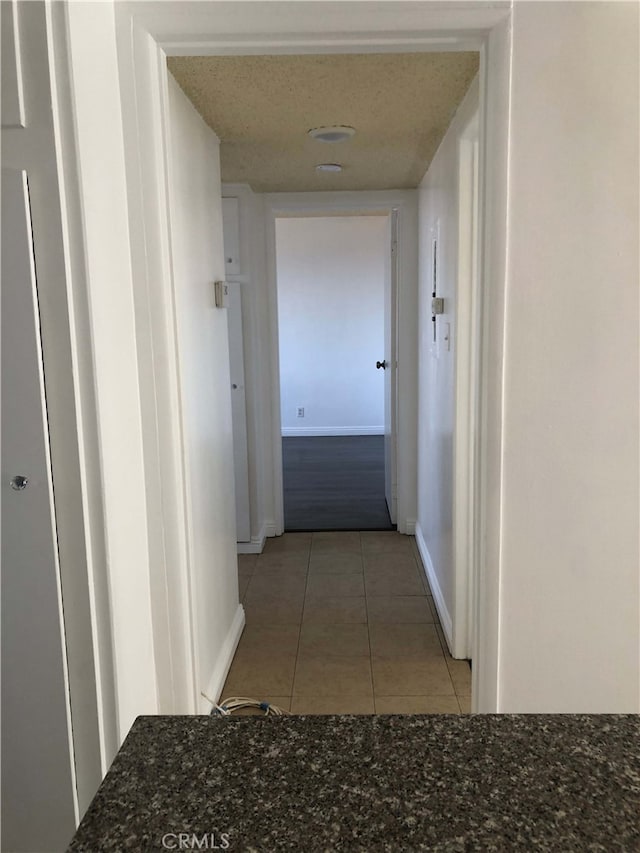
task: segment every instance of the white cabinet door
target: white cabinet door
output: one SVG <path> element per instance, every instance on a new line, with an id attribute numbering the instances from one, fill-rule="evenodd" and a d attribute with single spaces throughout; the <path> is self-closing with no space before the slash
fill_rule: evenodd
<path id="1" fill-rule="evenodd" d="M 229 290 L 228 317 L 233 430 L 236 503 L 237 542 L 248 542 L 250 538 L 250 516 L 246 408 L 241 299 L 241 284 L 232 281 L 228 283 Z"/>
<path id="2" fill-rule="evenodd" d="M 1 615 L 2 715 L 2 849 L 13 851 L 64 851 L 74 831 L 75 823 L 63 637 L 58 580 L 57 553 L 42 364 L 36 282 L 27 181 L 24 171 L 2 169 L 2 460 L 1 483 L 2 511 L 2 603 Z M 23 485 L 17 477 L 28 479 Z"/>

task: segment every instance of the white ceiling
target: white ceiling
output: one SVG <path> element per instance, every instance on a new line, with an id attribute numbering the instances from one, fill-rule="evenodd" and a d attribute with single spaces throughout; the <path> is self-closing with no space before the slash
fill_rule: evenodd
<path id="1" fill-rule="evenodd" d="M 221 140 L 222 177 L 225 182 L 248 183 L 257 192 L 333 190 L 361 190 L 414 188 L 420 182 L 458 106 L 478 70 L 479 55 L 475 52 L 415 53 L 169 57 L 169 69 L 192 102 Z M 320 143 L 307 136 L 308 129 L 323 125 L 352 125 L 358 131 L 351 140 L 337 144 Z M 334 161 L 344 166 L 342 174 L 316 173 L 315 164 Z"/>

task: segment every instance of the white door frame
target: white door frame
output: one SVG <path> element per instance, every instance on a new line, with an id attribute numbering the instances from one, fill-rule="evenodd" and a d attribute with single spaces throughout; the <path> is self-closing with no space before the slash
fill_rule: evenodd
<path id="1" fill-rule="evenodd" d="M 112 190 L 123 182 L 130 197 L 141 192 L 145 209 L 166 196 L 167 166 L 163 148 L 162 68 L 165 54 L 234 54 L 357 52 L 478 49 L 481 54 L 481 189 L 483 221 L 480 254 L 482 277 L 479 446 L 480 492 L 477 542 L 480 554 L 476 601 L 476 633 L 473 696 L 474 710 L 492 712 L 499 708 L 498 669 L 502 431 L 502 360 L 504 339 L 510 64 L 510 3 L 433 3 L 417 0 L 375 3 L 346 0 L 318 13 L 317 4 L 304 2 L 208 3 L 177 2 L 117 4 L 118 30 L 132 41 L 130 68 L 119 55 L 118 93 L 124 107 L 135 101 L 134 115 L 152 104 L 152 120 L 144 119 L 146 146 L 140 151 L 143 168 L 137 176 L 125 170 L 127 154 L 112 107 L 108 114 L 109 128 L 77 138 L 80 160 L 110 162 L 108 174 L 91 173 L 95 199 L 104 195 L 113 200 Z M 184 638 L 190 636 L 188 541 L 180 433 L 174 411 L 169 423 L 159 424 L 153 410 L 144 410 L 139 400 L 143 437 L 149 430 L 156 435 L 161 459 L 170 458 L 169 470 L 163 466 L 141 478 L 160 479 L 163 498 L 158 511 L 148 506 L 144 531 L 132 531 L 138 548 L 149 550 L 149 540 L 170 530 L 178 559 L 172 561 L 166 547 L 156 580 L 147 573 L 148 556 L 138 577 L 127 577 L 114 565 L 107 568 L 112 604 L 112 625 L 122 732 L 132 708 L 148 713 L 167 711 L 164 696 L 176 695 L 176 680 L 162 663 L 164 653 L 160 639 L 169 624 L 167 658 L 182 665 L 188 683 L 193 651 Z M 123 301 L 118 334 L 106 334 L 111 317 L 92 315 L 102 333 L 90 342 L 76 341 L 81 355 L 104 365 L 116 346 L 122 361 L 123 336 L 140 335 L 144 329 L 166 347 L 170 376 L 149 358 L 149 350 L 134 351 L 131 369 L 138 377 L 151 377 L 164 400 L 180 400 L 174 369 L 175 335 L 171 304 L 165 305 L 161 316 L 141 316 L 133 291 L 154 281 L 154 274 L 171 281 L 170 247 L 163 220 L 145 234 L 147 274 L 142 281 L 126 272 L 117 285 L 131 291 L 130 306 Z M 111 64 L 111 34 L 97 25 L 83 33 L 80 26 L 70 31 L 71 46 L 87 52 L 98 44 Z M 105 281 L 100 267 L 107 249 L 84 239 L 91 302 L 93 280 Z M 79 81 L 87 97 L 71 102 L 77 121 L 91 120 L 97 106 L 90 87 L 101 85 L 97 79 Z M 112 482 L 115 434 L 102 429 L 98 437 L 104 476 Z M 144 644 L 118 609 L 126 594 L 128 605 L 143 614 Z M 121 541 L 108 501 L 103 522 L 108 546 Z M 144 447 L 134 443 L 127 449 L 141 471 L 151 463 Z M 151 650 L 157 668 L 153 678 L 134 678 Z M 84 219 L 99 222 L 83 187 Z M 116 246 L 114 234 L 109 238 L 116 252 L 122 252 L 130 237 L 127 233 Z M 99 407 L 105 377 L 97 371 L 96 384 Z M 131 120 L 123 107 L 122 130 Z M 172 587 L 180 593 L 178 604 L 169 594 Z M 118 213 L 130 216 L 127 202 Z M 153 218 L 167 215 L 156 207 Z"/>
<path id="2" fill-rule="evenodd" d="M 477 111 L 463 130 L 458 145 L 458 194 L 457 331 L 455 337 L 455 428 L 453 501 L 454 597 L 452 636 L 452 653 L 457 658 L 473 658 L 474 622 L 473 592 L 478 560 L 476 545 L 476 507 L 478 503 L 478 453 L 477 442 L 480 405 L 479 348 L 478 238 L 479 118 Z"/>
<path id="3" fill-rule="evenodd" d="M 280 380 L 276 246 L 276 220 L 281 216 L 354 215 L 377 212 L 391 217 L 393 210 L 398 210 L 398 231 L 402 260 L 399 264 L 401 270 L 399 283 L 392 276 L 392 288 L 397 285 L 398 291 L 417 287 L 415 248 L 412 243 L 417 215 L 417 199 L 415 191 L 400 191 L 280 193 L 265 194 L 267 256 L 267 284 L 269 296 L 270 332 L 271 400 L 276 402 L 272 409 L 274 485 L 276 536 L 284 531 L 282 444 L 280 400 Z M 395 398 L 398 402 L 400 385 L 408 386 L 413 379 L 404 376 L 417 361 L 416 340 L 410 329 L 401 344 L 396 340 L 395 360 L 399 364 L 395 387 Z M 415 454 L 407 427 L 411 417 L 402 417 L 402 436 L 398 432 L 400 425 L 396 424 L 394 453 L 400 453 L 402 460 L 401 470 L 408 469 Z M 398 485 L 398 528 L 402 533 L 413 532 L 407 529 L 407 507 L 411 505 L 411 493 Z M 396 307 L 394 322 L 398 323 L 399 296 L 397 292 L 390 308 Z"/>

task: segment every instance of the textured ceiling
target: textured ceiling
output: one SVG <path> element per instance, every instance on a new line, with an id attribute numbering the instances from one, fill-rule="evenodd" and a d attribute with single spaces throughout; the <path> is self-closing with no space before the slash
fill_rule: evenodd
<path id="1" fill-rule="evenodd" d="M 220 139 L 223 181 L 247 183 L 257 192 L 413 188 L 419 184 L 457 108 L 478 69 L 477 52 L 450 52 L 442 53 L 169 57 L 168 67 L 193 104 Z M 337 144 L 320 143 L 307 136 L 308 129 L 323 125 L 352 125 L 357 131 L 353 139 Z M 339 162 L 344 168 L 342 174 L 315 173 L 316 163 Z"/>

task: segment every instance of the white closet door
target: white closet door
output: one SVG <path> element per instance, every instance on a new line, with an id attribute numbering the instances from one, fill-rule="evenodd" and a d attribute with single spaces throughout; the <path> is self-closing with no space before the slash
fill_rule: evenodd
<path id="1" fill-rule="evenodd" d="M 64 851 L 75 829 L 74 782 L 71 764 L 69 717 L 54 514 L 36 282 L 26 172 L 2 169 L 2 466 L 1 486 L 2 508 L 2 609 L 1 613 L 2 685 L 2 849 L 14 851 Z"/>
<path id="2" fill-rule="evenodd" d="M 250 526 L 247 431 L 242 321 L 241 300 L 241 284 L 232 281 L 227 283 L 229 288 L 228 307 L 228 319 L 232 408 L 236 504 L 237 542 L 247 542 L 251 539 Z"/>

